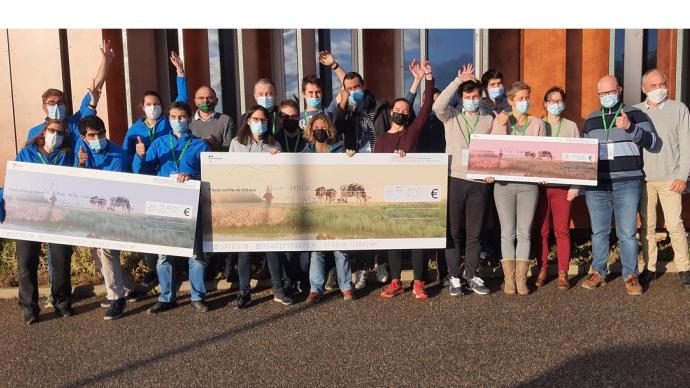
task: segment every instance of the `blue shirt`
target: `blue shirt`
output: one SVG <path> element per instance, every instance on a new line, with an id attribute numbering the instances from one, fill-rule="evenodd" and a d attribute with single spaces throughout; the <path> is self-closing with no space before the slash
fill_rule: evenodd
<path id="1" fill-rule="evenodd" d="M 75 154 L 74 167 L 78 166 L 78 156 L 79 148 L 81 147 L 86 151 L 89 156 L 83 167 L 92 169 L 119 172 L 131 172 L 131 156 L 126 153 L 122 148 L 112 141 L 108 140 L 106 146 L 102 151 L 97 153 L 92 151 L 84 141 L 80 139 L 77 145 Z"/>
<path id="2" fill-rule="evenodd" d="M 64 166 L 74 166 L 74 153 L 71 147 L 67 152 L 63 152 L 63 148 L 54 149 L 47 157 L 41 154 L 36 143 L 23 148 L 17 155 L 15 161 L 42 164 L 46 164 Z"/>
<path id="3" fill-rule="evenodd" d="M 95 111 L 89 107 L 91 100 L 91 96 L 88 91 L 83 98 L 81 103 L 80 110 L 71 116 L 68 116 L 66 120 L 71 136 L 65 140 L 67 144 L 73 147 L 76 142 L 76 140 L 80 138 L 80 132 L 78 126 L 80 120 L 84 117 L 95 115 Z M 40 123 L 29 130 L 27 138 L 27 141 L 39 135 L 45 126 L 45 121 L 49 119 L 47 116 L 42 123 Z"/>
<path id="4" fill-rule="evenodd" d="M 126 153 L 133 157 L 136 152 L 137 137 L 141 137 L 142 141 L 148 148 L 153 141 L 163 136 L 170 134 L 172 130 L 168 116 L 163 114 L 158 119 L 153 128 L 149 128 L 145 122 L 146 117 L 139 118 L 128 130 L 124 138 L 122 146 Z M 177 77 L 177 83 L 178 95 L 175 102 L 186 102 L 188 97 L 187 86 L 187 81 L 186 77 Z"/>
<path id="5" fill-rule="evenodd" d="M 200 152 L 210 152 L 208 144 L 200 138 L 193 135 L 188 131 L 178 138 L 173 134 L 166 135 L 155 140 L 147 150 L 145 157 L 134 156 L 132 166 L 133 173 L 154 173 L 158 165 L 157 176 L 167 177 L 172 174 L 179 173 L 187 174 L 194 179 L 200 180 Z"/>

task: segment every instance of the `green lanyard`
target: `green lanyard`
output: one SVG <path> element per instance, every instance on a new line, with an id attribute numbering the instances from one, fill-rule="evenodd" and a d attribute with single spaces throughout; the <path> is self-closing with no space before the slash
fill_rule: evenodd
<path id="1" fill-rule="evenodd" d="M 49 161 L 42 155 L 40 151 L 37 151 L 37 154 L 42 164 L 49 165 L 55 165 L 59 156 L 59 153 L 55 155 L 51 162 L 47 162 Z"/>
<path id="2" fill-rule="evenodd" d="M 274 110 L 273 114 L 272 127 L 272 134 L 275 135 L 276 131 L 276 113 Z"/>
<path id="3" fill-rule="evenodd" d="M 530 124 L 529 118 L 526 123 L 522 128 L 521 131 L 517 131 L 516 128 L 519 124 L 516 117 L 516 123 L 512 125 L 513 133 L 518 132 L 519 134 L 520 132 L 522 136 L 525 136 L 526 130 L 529 125 L 529 122 Z"/>
<path id="4" fill-rule="evenodd" d="M 558 126 L 556 136 L 554 137 L 559 137 L 561 129 L 562 121 L 564 119 L 560 118 L 559 118 L 558 122 Z M 550 126 L 552 125 L 549 122 L 547 117 L 546 121 L 549 125 Z"/>
<path id="5" fill-rule="evenodd" d="M 176 155 L 172 141 L 171 137 L 168 137 L 170 150 L 172 154 L 173 158 L 173 161 L 177 170 L 179 170 L 179 165 L 182 158 L 191 143 L 192 139 L 190 137 L 187 141 L 185 145 L 180 154 L 179 159 Z M 169 135 L 172 136 L 174 135 Z"/>
<path id="6" fill-rule="evenodd" d="M 604 129 L 607 135 L 607 141 L 608 139 L 609 133 L 615 123 L 616 119 L 618 116 L 620 112 L 623 107 L 622 103 L 616 112 L 615 111 L 614 117 L 613 117 L 611 122 L 607 125 L 605 118 L 605 113 L 603 108 L 601 108 L 602 120 L 604 127 Z"/>
<path id="7" fill-rule="evenodd" d="M 145 125 L 148 127 L 149 127 L 149 133 L 150 145 L 153 141 L 155 136 L 156 131 L 156 127 L 157 123 L 153 123 L 155 124 L 153 126 L 149 126 L 144 120 Z"/>
<path id="8" fill-rule="evenodd" d="M 471 141 L 471 136 L 476 130 L 479 120 L 479 114 L 477 114 L 477 116 L 470 130 L 470 126 L 469 123 L 465 117 L 464 112 L 460 114 L 466 124 L 466 128 L 467 128 L 469 133 L 468 133 L 466 138 L 468 146 L 470 145 Z"/>
<path id="9" fill-rule="evenodd" d="M 285 130 L 283 130 L 286 147 L 287 148 L 286 152 L 297 152 L 298 145 L 300 141 L 300 132 L 302 132 L 298 130 L 298 132 L 296 136 L 295 135 L 295 139 L 293 151 L 290 151 L 289 143 L 287 135 Z"/>

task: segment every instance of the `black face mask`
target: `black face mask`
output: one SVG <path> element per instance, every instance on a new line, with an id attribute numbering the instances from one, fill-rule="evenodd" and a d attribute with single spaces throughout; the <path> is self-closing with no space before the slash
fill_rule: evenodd
<path id="1" fill-rule="evenodd" d="M 392 115 L 392 120 L 395 124 L 400 125 L 406 125 L 408 121 L 409 117 L 409 115 L 400 113 L 401 112 L 393 112 Z"/>
<path id="2" fill-rule="evenodd" d="M 284 130 L 289 131 L 287 132 L 292 132 L 296 131 L 299 127 L 299 121 L 295 119 L 290 119 L 286 118 L 282 120 Z"/>
<path id="3" fill-rule="evenodd" d="M 313 132 L 313 136 L 316 141 L 320 143 L 323 143 L 327 141 L 328 139 L 328 134 L 326 130 L 314 130 Z"/>

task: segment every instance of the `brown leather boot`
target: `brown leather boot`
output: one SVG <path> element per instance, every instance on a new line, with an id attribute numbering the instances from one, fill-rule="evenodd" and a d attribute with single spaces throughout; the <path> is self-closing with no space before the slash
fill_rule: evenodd
<path id="1" fill-rule="evenodd" d="M 502 268 L 504 273 L 504 293 L 507 294 L 512 295 L 516 294 L 515 269 L 516 270 L 516 260 L 501 259 Z"/>
<path id="2" fill-rule="evenodd" d="M 559 290 L 567 290 L 570 288 L 570 284 L 568 278 L 567 272 L 559 271 L 558 274 L 558 280 L 557 285 Z"/>
<path id="3" fill-rule="evenodd" d="M 547 276 L 547 269 L 545 265 L 542 265 L 537 278 L 535 282 L 535 286 L 537 287 L 541 287 L 545 285 L 546 284 Z"/>
<path id="4" fill-rule="evenodd" d="M 529 289 L 527 285 L 527 274 L 529 270 L 530 264 L 530 260 L 521 260 L 517 259 L 515 262 L 515 279 L 517 291 L 519 295 L 524 296 L 529 295 Z"/>

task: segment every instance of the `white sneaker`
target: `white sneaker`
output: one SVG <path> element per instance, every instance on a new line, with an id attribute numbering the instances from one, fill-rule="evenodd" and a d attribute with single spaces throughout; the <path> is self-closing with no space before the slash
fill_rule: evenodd
<path id="1" fill-rule="evenodd" d="M 367 271 L 365 270 L 358 270 L 360 271 L 355 271 L 354 276 L 354 286 L 356 290 L 360 290 L 366 287 L 366 283 Z"/>
<path id="2" fill-rule="evenodd" d="M 374 269 L 376 274 L 376 278 L 379 283 L 386 283 L 388 280 L 388 276 L 389 276 L 388 272 L 386 268 L 386 263 L 381 263 L 383 264 L 375 264 L 375 265 Z"/>
<path id="3" fill-rule="evenodd" d="M 325 290 L 330 291 L 338 288 L 337 276 L 335 267 L 329 271 L 326 282 L 325 283 Z"/>

